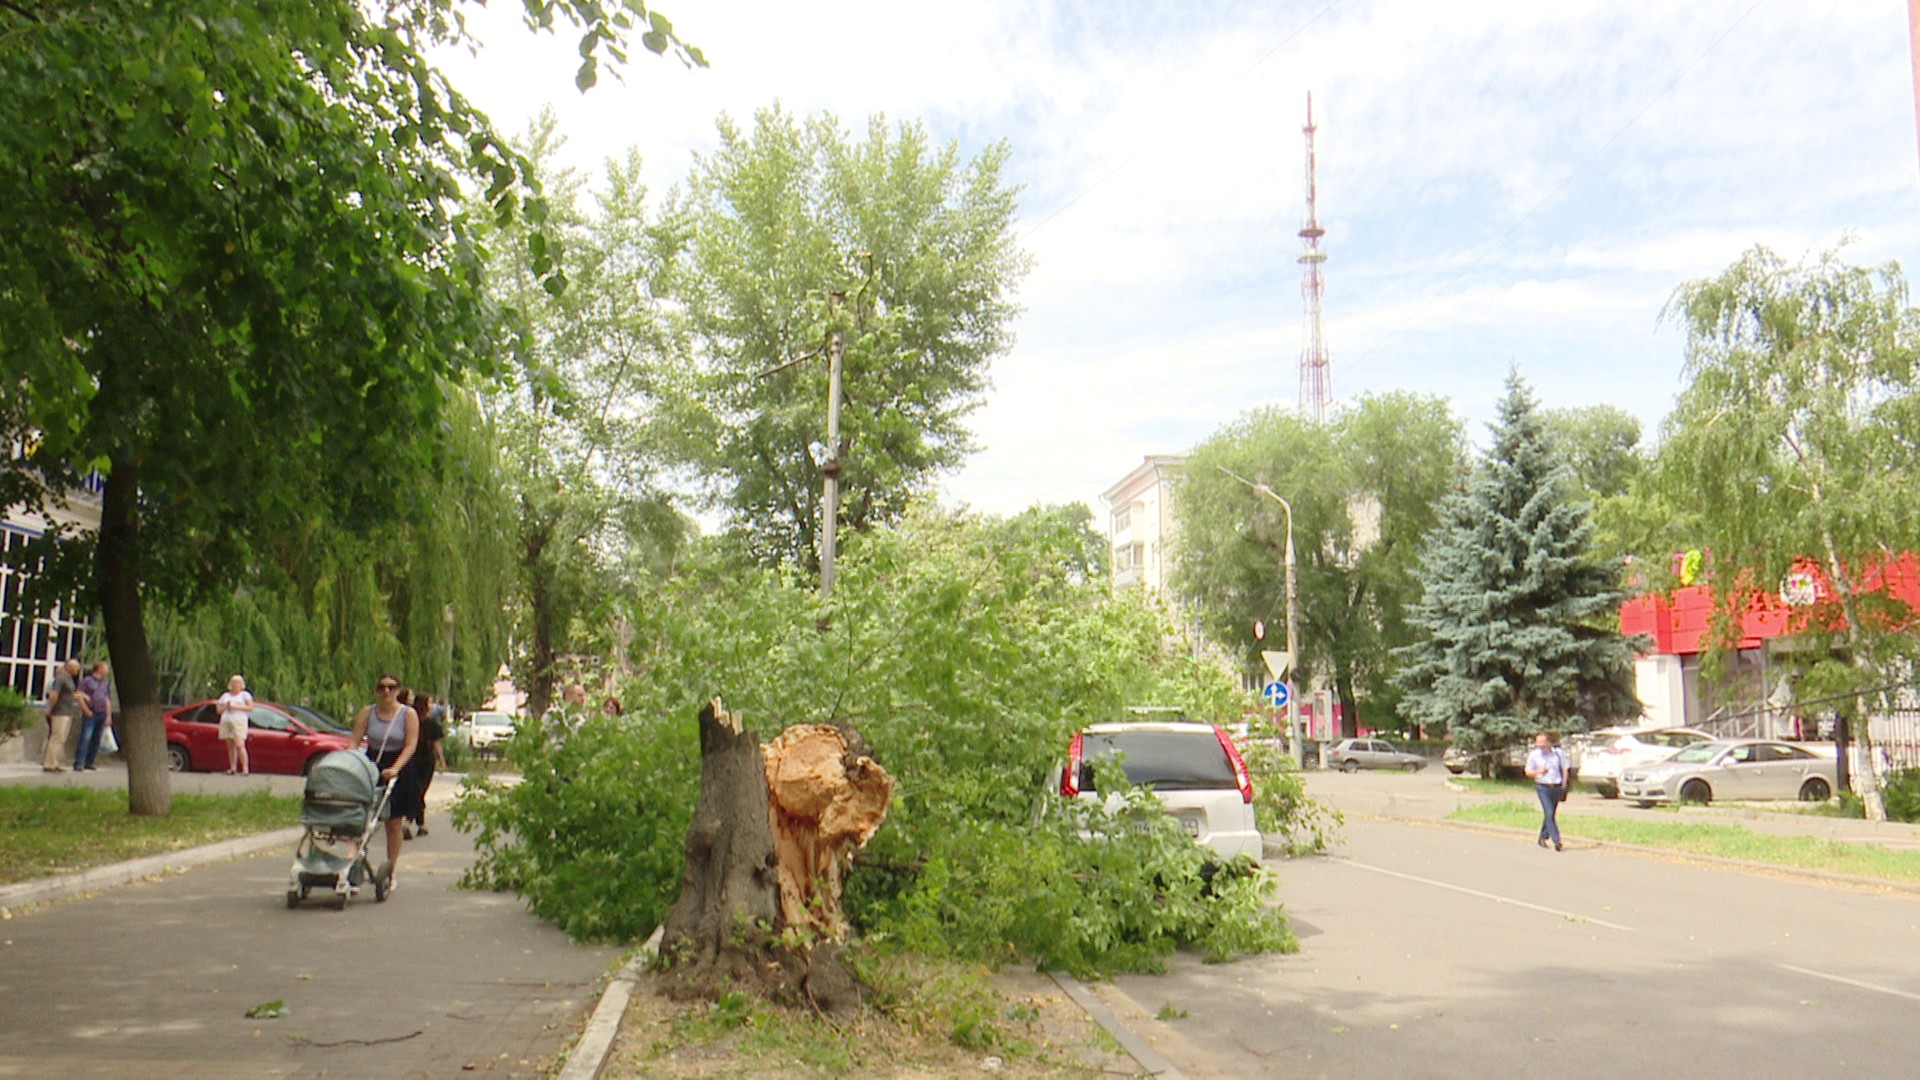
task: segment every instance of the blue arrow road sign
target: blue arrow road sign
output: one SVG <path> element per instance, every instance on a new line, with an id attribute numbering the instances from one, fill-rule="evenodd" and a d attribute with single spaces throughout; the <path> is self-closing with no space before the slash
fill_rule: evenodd
<path id="1" fill-rule="evenodd" d="M 1271 707 L 1278 708 L 1286 705 L 1290 697 L 1290 690 L 1287 683 L 1277 680 L 1265 685 L 1262 690 L 1262 697 Z"/>

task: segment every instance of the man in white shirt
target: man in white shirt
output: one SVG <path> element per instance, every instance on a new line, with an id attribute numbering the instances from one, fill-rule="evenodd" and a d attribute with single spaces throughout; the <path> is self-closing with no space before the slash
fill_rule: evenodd
<path id="1" fill-rule="evenodd" d="M 1555 851 L 1563 850 L 1561 837 L 1557 823 L 1557 807 L 1564 797 L 1569 771 L 1569 762 L 1564 752 L 1557 748 L 1550 733 L 1542 731 L 1535 736 L 1535 746 L 1528 754 L 1524 773 L 1535 781 L 1537 795 L 1543 811 L 1543 819 L 1538 838 L 1539 847 L 1545 848 L 1550 840 Z"/>

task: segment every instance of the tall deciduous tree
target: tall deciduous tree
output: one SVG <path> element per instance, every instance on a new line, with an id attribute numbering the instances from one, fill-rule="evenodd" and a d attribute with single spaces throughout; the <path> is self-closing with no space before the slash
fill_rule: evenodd
<path id="1" fill-rule="evenodd" d="M 257 562 L 256 544 L 288 519 L 357 531 L 398 512 L 399 478 L 433 456 L 432 429 L 448 382 L 492 370 L 493 312 L 480 285 L 481 261 L 456 200 L 462 179 L 478 180 L 498 212 L 520 207 L 529 171 L 425 58 L 428 47 L 464 39 L 459 0 L 400 0 L 374 8 L 351 0 L 93 0 L 62 5 L 0 5 L 0 96 L 9 113 L 0 130 L 0 201 L 10 216 L 0 246 L 0 392 L 24 403 L 7 418 L 39 443 L 34 460 L 10 465 L 31 503 L 55 499 L 88 468 L 106 478 L 98 536 L 53 538 L 49 582 L 78 581 L 102 611 L 125 713 L 131 811 L 159 815 L 171 805 L 145 614 L 149 603 L 187 608 L 235 581 Z M 598 0 L 527 1 L 530 22 L 551 26 L 556 17 L 584 25 L 582 83 L 590 83 L 601 56 L 619 57 L 633 14 Z M 648 25 L 642 41 L 657 52 L 675 47 L 670 26 Z"/>
<path id="2" fill-rule="evenodd" d="M 1469 750 L 1501 746 L 1539 728 L 1582 730 L 1639 712 L 1632 682 L 1630 644 L 1617 632 L 1618 568 L 1592 559 L 1587 504 L 1576 499 L 1566 463 L 1549 441 L 1530 392 L 1517 374 L 1510 377 L 1489 451 L 1477 463 L 1465 488 L 1445 500 L 1441 523 L 1429 536 L 1419 567 L 1422 596 L 1410 615 L 1420 637 L 1398 653 L 1406 664 L 1398 679 L 1409 695 L 1406 712 L 1421 723 L 1446 731 Z"/>
<path id="3" fill-rule="evenodd" d="M 1287 525 L 1285 512 L 1222 472 L 1221 468 L 1270 487 L 1291 503 L 1298 570 L 1300 668 L 1296 686 L 1324 677 L 1339 694 L 1348 735 L 1354 733 L 1363 708 L 1376 726 L 1395 715 L 1398 698 L 1388 657 L 1390 650 L 1411 640 L 1405 609 L 1419 594 L 1412 574 L 1421 539 L 1436 521 L 1436 505 L 1456 479 L 1461 459 L 1461 431 L 1442 400 L 1397 393 L 1363 398 L 1323 426 L 1307 422 L 1289 410 L 1269 409 L 1249 414 L 1196 447 L 1185 468 L 1175 507 L 1180 527 L 1174 587 L 1196 603 L 1208 632 L 1257 670 L 1259 649 L 1278 647 L 1286 609 L 1282 570 Z M 1252 635 L 1256 620 L 1269 627 L 1264 643 Z"/>
<path id="4" fill-rule="evenodd" d="M 542 186 L 549 211 L 542 228 L 562 242 L 556 265 L 571 285 L 556 295 L 542 286 L 527 226 L 509 227 L 492 247 L 492 289 L 520 321 L 509 349 L 511 378 L 488 404 L 503 433 L 504 461 L 517 514 L 516 671 L 528 692 L 528 708 L 536 715 L 548 708 L 559 673 L 558 660 L 581 644 L 592 614 L 621 572 L 668 564 L 692 532 L 689 523 L 674 509 L 661 482 L 657 407 L 670 358 L 680 353 L 674 321 L 661 314 L 673 264 L 665 238 L 650 217 L 637 154 L 608 163 L 604 186 L 589 196 L 579 175 L 552 165 L 562 141 L 551 111 L 537 119 L 523 148 Z"/>
<path id="5" fill-rule="evenodd" d="M 853 138 L 830 114 L 802 121 L 776 106 L 757 113 L 750 132 L 723 118 L 718 149 L 700 159 L 676 206 L 686 248 L 686 301 L 699 371 L 683 406 L 684 455 L 717 484 L 713 496 L 759 560 L 817 568 L 828 373 L 823 347 L 830 318 L 845 331 L 841 522 L 853 530 L 897 519 L 932 474 L 959 464 L 972 446 L 963 418 L 980 402 L 990 360 L 1010 347 L 1014 289 L 1028 265 L 1014 238 L 1015 191 L 1001 177 L 1008 148 L 996 143 L 968 162 L 953 143 L 936 146 L 922 126 L 872 118 L 862 139 Z M 843 292 L 845 304 L 832 310 L 827 297 Z"/>
<path id="6" fill-rule="evenodd" d="M 1755 247 L 1719 276 L 1682 285 L 1666 310 L 1687 329 L 1687 386 L 1668 425 L 1660 456 L 1660 473 L 1669 498 L 1705 507 L 1696 524 L 1698 543 L 1715 553 L 1714 588 L 1724 597 L 1779 581 L 1802 559 L 1817 563 L 1828 583 L 1819 603 L 1795 629 L 1812 648 L 1829 691 L 1860 692 L 1901 679 L 1915 658 L 1910 609 L 1867 582 L 1880 561 L 1920 546 L 1920 456 L 1920 313 L 1910 306 L 1898 266 L 1860 267 L 1831 251 L 1792 266 L 1764 247 Z M 1883 813 L 1877 783 L 1864 784 L 1870 813 Z"/>

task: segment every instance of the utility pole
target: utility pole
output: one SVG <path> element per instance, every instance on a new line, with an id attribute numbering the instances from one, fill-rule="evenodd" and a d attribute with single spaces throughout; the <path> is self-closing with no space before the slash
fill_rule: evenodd
<path id="1" fill-rule="evenodd" d="M 829 296 L 829 317 L 832 324 L 828 339 L 829 383 L 826 444 L 826 459 L 821 466 L 824 477 L 823 506 L 821 528 L 821 597 L 823 601 L 831 598 L 835 577 L 839 499 L 840 447 L 840 408 L 844 342 L 844 331 L 838 324 L 839 309 L 845 298 L 845 293 L 836 291 Z"/>
<path id="2" fill-rule="evenodd" d="M 1255 483 L 1221 466 L 1217 466 L 1221 472 L 1282 506 L 1286 514 L 1286 536 L 1283 561 L 1287 610 L 1286 621 L 1287 664 L 1285 672 L 1271 672 L 1276 679 L 1283 679 L 1288 685 L 1287 711 L 1289 744 L 1296 766 L 1305 770 L 1305 747 L 1300 724 L 1299 695 L 1293 686 L 1298 668 L 1297 583 L 1292 510 L 1289 502 L 1263 483 Z"/>

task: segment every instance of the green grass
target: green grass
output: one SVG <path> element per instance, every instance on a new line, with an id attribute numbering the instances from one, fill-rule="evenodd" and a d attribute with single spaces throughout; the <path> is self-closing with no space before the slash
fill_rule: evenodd
<path id="1" fill-rule="evenodd" d="M 1894 851 L 1879 846 L 1803 836 L 1786 836 L 1757 832 L 1738 825 L 1671 820 L 1633 820 L 1562 812 L 1557 817 L 1563 836 L 1643 845 L 1677 852 L 1729 858 L 1789 867 L 1813 869 L 1905 882 L 1920 882 L 1920 852 Z M 1452 820 L 1513 827 L 1533 832 L 1539 827 L 1540 811 L 1537 803 L 1508 800 L 1459 808 L 1448 816 Z"/>
<path id="2" fill-rule="evenodd" d="M 0 884 L 9 884 L 45 876 L 78 871 L 138 857 L 163 853 L 298 824 L 300 798 L 259 791 L 238 795 L 174 794 L 171 815 L 162 818 L 129 816 L 125 791 L 46 787 L 0 786 Z"/>

